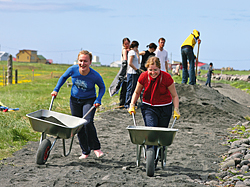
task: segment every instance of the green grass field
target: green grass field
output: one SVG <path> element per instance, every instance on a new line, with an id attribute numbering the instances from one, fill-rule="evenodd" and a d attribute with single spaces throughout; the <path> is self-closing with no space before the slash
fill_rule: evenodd
<path id="1" fill-rule="evenodd" d="M 26 114 L 42 109 L 48 109 L 50 104 L 51 98 L 50 94 L 54 88 L 59 78 L 66 70 L 71 65 L 65 65 L 53 64 L 49 65 L 45 64 L 29 63 L 23 63 L 13 62 L 13 75 L 16 68 L 18 71 L 18 84 L 14 84 L 14 77 L 12 85 L 4 86 L 4 70 L 7 70 L 7 61 L 0 61 L 0 104 L 13 108 L 19 108 L 19 111 L 5 112 L 0 112 L 0 160 L 7 157 L 11 156 L 13 152 L 18 150 L 29 141 L 38 141 L 40 137 L 40 133 L 34 132 L 26 116 Z M 119 70 L 119 68 L 102 67 L 91 67 L 100 73 L 104 80 L 106 87 L 106 92 L 102 100 L 102 110 L 98 110 L 97 113 L 111 109 L 118 106 L 119 99 L 118 95 L 111 97 L 109 95 L 108 89 L 115 76 Z M 54 102 L 52 110 L 62 113 L 70 114 L 69 100 L 71 88 L 64 84 Z M 250 89 L 250 84 L 245 82 L 238 81 L 238 82 L 227 82 L 223 82 L 242 89 Z M 250 74 L 248 71 L 230 71 L 230 74 Z M 174 80 L 178 83 L 181 83 L 181 77 L 177 76 L 173 76 Z M 202 74 L 206 74 L 205 70 Z"/>

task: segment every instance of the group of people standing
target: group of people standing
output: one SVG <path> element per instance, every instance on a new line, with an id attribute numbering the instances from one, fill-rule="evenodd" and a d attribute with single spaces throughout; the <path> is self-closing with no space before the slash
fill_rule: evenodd
<path id="1" fill-rule="evenodd" d="M 126 108 L 130 114 L 136 114 L 135 107 L 138 99 L 142 92 L 142 105 L 140 106 L 145 125 L 155 127 L 168 127 L 168 125 L 172 115 L 172 108 L 174 104 L 174 118 L 179 119 L 180 117 L 179 106 L 179 98 L 175 88 L 174 82 L 171 76 L 168 72 L 168 52 L 164 49 L 165 39 L 161 37 L 158 41 L 158 46 L 154 43 L 150 43 L 147 50 L 139 52 L 139 41 L 134 41 L 130 42 L 129 38 L 124 38 L 122 41 L 122 67 L 119 72 L 117 86 L 120 90 L 120 104 Z M 92 54 L 84 49 L 78 55 L 78 64 L 69 67 L 64 74 L 60 77 L 56 86 L 50 95 L 57 96 L 61 87 L 70 76 L 72 79 L 72 84 L 70 101 L 71 115 L 82 118 L 90 109 L 94 105 L 96 109 L 101 105 L 101 101 L 106 89 L 103 79 L 99 73 L 91 68 L 90 66 L 92 62 Z M 86 159 L 93 149 L 95 155 L 99 158 L 105 155 L 101 150 L 101 146 L 98 138 L 94 124 L 94 120 L 95 108 L 87 115 L 86 119 L 88 123 L 84 124 L 78 134 L 79 143 L 82 150 L 82 153 L 79 159 Z M 183 83 L 186 83 L 186 60 L 188 59 L 192 68 L 192 64 L 194 59 L 192 50 L 197 40 L 199 43 L 199 32 L 195 30 L 190 37 L 187 38 L 181 48 L 183 64 Z M 98 86 L 99 90 L 98 96 L 96 96 L 96 85 Z M 190 78 L 190 84 L 194 84 L 194 79 Z M 140 64 L 140 56 L 142 56 L 142 60 Z M 190 76 L 194 74 L 193 71 Z"/>
<path id="2" fill-rule="evenodd" d="M 122 65 L 120 73 L 120 77 L 119 81 L 124 81 L 121 85 L 120 98 L 120 108 L 124 108 L 128 109 L 131 102 L 132 96 L 134 91 L 136 87 L 137 81 L 139 77 L 142 72 L 147 71 L 147 68 L 145 67 L 146 63 L 149 58 L 154 56 L 158 57 L 160 61 L 161 67 L 160 69 L 163 71 L 168 71 L 168 53 L 164 48 L 165 43 L 165 39 L 161 37 L 158 41 L 159 46 L 157 47 L 156 43 L 151 43 L 145 47 L 149 49 L 144 51 L 139 52 L 138 48 L 139 46 L 139 42 L 137 41 L 132 41 L 131 44 L 129 38 L 124 38 L 122 41 L 123 46 L 122 51 Z M 141 61 L 140 63 L 140 56 L 142 56 Z M 125 65 L 123 64 L 127 64 L 127 66 Z"/>

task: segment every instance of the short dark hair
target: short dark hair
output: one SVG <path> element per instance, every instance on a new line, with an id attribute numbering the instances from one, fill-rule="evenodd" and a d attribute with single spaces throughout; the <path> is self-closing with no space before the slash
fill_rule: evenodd
<path id="1" fill-rule="evenodd" d="M 156 49 L 157 47 L 158 46 L 154 43 L 150 43 L 150 44 L 145 47 L 147 47 Z"/>
<path id="2" fill-rule="evenodd" d="M 132 41 L 131 46 L 130 44 L 130 48 L 138 47 L 139 45 L 140 44 L 136 41 Z"/>
<path id="3" fill-rule="evenodd" d="M 209 65 L 212 66 L 213 66 L 213 63 L 211 61 Z"/>

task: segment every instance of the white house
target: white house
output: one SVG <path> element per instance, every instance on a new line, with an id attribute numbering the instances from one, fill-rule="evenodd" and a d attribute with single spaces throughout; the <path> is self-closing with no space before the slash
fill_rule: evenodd
<path id="1" fill-rule="evenodd" d="M 110 65 L 110 67 L 121 67 L 122 66 L 122 62 L 120 61 L 114 61 L 116 62 L 112 62 Z"/>
<path id="2" fill-rule="evenodd" d="M 204 70 L 208 70 L 209 68 L 209 64 L 200 62 L 198 62 L 198 68 L 196 69 Z"/>
<path id="3" fill-rule="evenodd" d="M 9 53 L 1 51 L 0 52 L 0 61 L 7 61 L 9 56 Z"/>
<path id="4" fill-rule="evenodd" d="M 92 62 L 100 62 L 99 57 L 100 56 L 93 56 Z"/>

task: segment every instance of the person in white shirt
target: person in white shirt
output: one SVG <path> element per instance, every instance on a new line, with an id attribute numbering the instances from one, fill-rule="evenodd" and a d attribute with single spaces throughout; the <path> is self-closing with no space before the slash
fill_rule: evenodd
<path id="1" fill-rule="evenodd" d="M 129 108 L 130 102 L 137 83 L 137 81 L 141 72 L 141 71 L 139 68 L 140 61 L 139 52 L 138 48 L 139 44 L 137 41 L 132 41 L 131 45 L 130 46 L 130 50 L 128 54 L 128 61 L 127 78 L 127 90 L 126 95 L 125 108 Z"/>
<path id="2" fill-rule="evenodd" d="M 164 48 L 165 43 L 165 39 L 164 38 L 160 38 L 158 41 L 159 46 L 158 47 L 154 53 L 156 54 L 154 55 L 160 59 L 161 66 L 161 70 L 164 71 L 168 72 L 168 53 Z"/>

